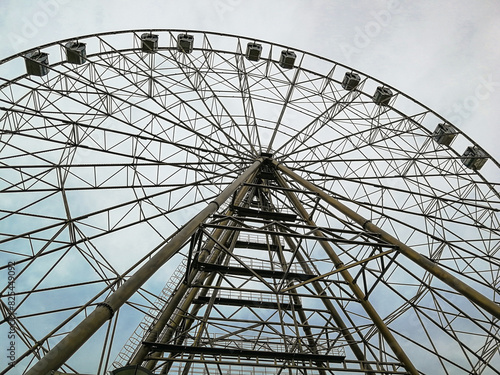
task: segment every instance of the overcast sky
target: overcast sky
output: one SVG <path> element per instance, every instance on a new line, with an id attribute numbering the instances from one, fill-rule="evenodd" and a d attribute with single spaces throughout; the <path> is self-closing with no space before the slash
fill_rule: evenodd
<path id="1" fill-rule="evenodd" d="M 162 1 L 146 0 L 137 1 L 121 0 L 0 0 L 0 58 L 40 45 L 65 38 L 106 31 L 141 28 L 184 28 L 237 34 L 272 41 L 308 51 L 352 66 L 401 90 L 447 118 L 470 136 L 498 160 L 500 156 L 498 141 L 500 137 L 500 73 L 498 69 L 500 60 L 500 0 L 465 1 L 431 0 L 410 1 L 394 0 L 205 0 Z"/>

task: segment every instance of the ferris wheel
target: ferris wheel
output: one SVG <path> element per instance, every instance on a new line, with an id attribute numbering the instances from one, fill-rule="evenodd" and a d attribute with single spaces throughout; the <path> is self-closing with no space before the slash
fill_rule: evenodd
<path id="1" fill-rule="evenodd" d="M 343 64 L 287 46 L 239 36 L 198 31 L 161 29 L 124 31 L 88 35 L 47 44 L 0 61 L 0 212 L 1 332 L 6 342 L 0 374 L 249 374 L 499 374 L 500 262 L 500 165 L 466 134 L 430 109 L 391 86 Z"/>

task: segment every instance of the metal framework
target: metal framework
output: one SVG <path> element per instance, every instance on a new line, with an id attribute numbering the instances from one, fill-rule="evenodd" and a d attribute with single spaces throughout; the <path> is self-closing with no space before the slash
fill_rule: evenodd
<path id="1" fill-rule="evenodd" d="M 342 64 L 282 45 L 237 36 L 186 30 L 137 30 L 90 35 L 56 42 L 0 61 L 0 205 L 1 334 L 15 341 L 14 355 L 0 370 L 0 374 L 104 374 L 128 366 L 139 374 L 500 374 L 499 329 L 500 165 L 466 135 L 430 109 L 388 85 Z"/>

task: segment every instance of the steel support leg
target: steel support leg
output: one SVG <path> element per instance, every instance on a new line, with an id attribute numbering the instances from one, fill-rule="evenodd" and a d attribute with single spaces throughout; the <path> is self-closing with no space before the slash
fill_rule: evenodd
<path id="1" fill-rule="evenodd" d="M 38 362 L 28 371 L 25 375 L 49 375 L 51 370 L 56 370 L 68 360 L 116 311 L 169 259 L 174 255 L 193 234 L 201 224 L 223 204 L 234 192 L 240 186 L 247 181 L 258 168 L 262 162 L 262 158 L 259 158 L 232 183 L 223 190 L 220 195 L 190 221 L 161 249 L 120 287 L 103 302 L 86 318 Z"/>
<path id="2" fill-rule="evenodd" d="M 176 308 L 182 304 L 181 312 L 186 310 L 191 304 L 199 290 L 199 287 L 195 287 L 190 290 L 188 295 L 184 297 L 196 276 L 198 276 L 194 284 L 198 285 L 205 282 L 206 278 L 210 276 L 209 273 L 192 270 L 188 278 L 188 283 L 182 285 L 175 293 L 172 299 L 164 309 L 155 325 L 144 341 L 154 342 L 158 340 L 158 342 L 165 343 L 170 340 L 181 319 L 181 313 L 174 317 L 168 330 L 164 337 L 158 337 L 170 319 Z M 198 261 L 203 262 L 210 258 L 216 260 L 221 250 L 217 250 L 214 254 L 212 251 L 218 240 L 222 237 L 222 243 L 228 240 L 230 233 L 223 229 L 216 229 L 212 236 L 214 239 L 208 239 L 204 246 L 202 252 Z M 130 362 L 132 364 L 141 364 L 148 353 L 150 349 L 145 346 L 141 346 Z M 244 186 L 238 193 L 234 200 L 236 205 L 244 198 L 248 191 L 248 187 Z M 156 361 L 151 360 L 146 364 L 146 368 L 151 369 L 155 366 Z M 230 216 L 232 212 L 230 209 L 227 214 Z M 205 294 L 209 289 L 205 289 Z"/>
<path id="3" fill-rule="evenodd" d="M 427 271 L 470 300 L 491 314 L 498 319 L 500 319 L 500 305 L 496 303 L 463 282 L 442 268 L 436 263 L 422 255 L 366 219 L 326 193 L 321 189 L 299 176 L 291 170 L 280 164 L 274 162 L 277 168 L 284 173 L 307 189 L 318 194 L 322 199 L 355 222 L 362 226 L 366 230 L 370 232 L 379 234 L 383 240 L 394 245 L 398 246 L 398 251 Z"/>
<path id="4" fill-rule="evenodd" d="M 369 365 L 365 355 L 362 350 L 358 345 L 355 339 L 352 335 L 349 329 L 339 313 L 331 301 L 325 298 L 320 298 L 325 307 L 329 312 L 344 338 L 356 357 L 362 364 L 362 370 L 371 370 L 371 366 Z M 306 274 L 314 274 L 314 272 L 308 265 L 306 260 L 300 252 L 301 251 L 295 252 L 296 246 L 289 238 L 285 238 L 289 246 L 296 254 L 297 260 Z M 326 295 L 322 287 L 318 281 L 312 281 L 313 286 L 318 295 Z"/>
<path id="5" fill-rule="evenodd" d="M 193 269 L 188 277 L 188 283 L 183 283 L 171 298 L 171 300 L 161 313 L 157 321 L 154 325 L 149 333 L 144 339 L 144 341 L 153 342 L 158 340 L 160 334 L 176 309 L 181 303 L 189 289 L 188 285 L 190 285 L 198 273 L 199 272 Z M 141 364 L 144 359 L 149 352 L 149 348 L 141 345 L 141 347 L 130 361 L 130 364 Z M 202 262 L 206 260 L 209 256 L 213 248 L 217 243 L 213 240 L 208 240 L 198 260 Z M 238 202 L 241 201 L 249 188 L 244 187 L 238 194 L 234 201 Z M 214 239 L 218 239 L 226 232 L 222 229 L 216 229 L 213 235 Z M 197 283 L 203 282 L 208 275 L 201 273 L 201 275 L 206 275 L 198 278 Z M 194 297 L 199 288 L 194 288 L 195 292 L 189 291 L 190 295 L 193 294 L 191 301 Z M 217 256 L 218 252 L 214 255 Z"/>
<path id="6" fill-rule="evenodd" d="M 375 325 L 382 336 L 409 373 L 413 375 L 418 375 L 418 371 L 413 364 L 410 359 L 395 338 L 379 314 L 368 300 L 359 286 L 355 282 L 348 270 L 344 269 L 340 273 L 363 308 Z M 292 191 L 287 191 L 286 193 L 291 202 L 299 212 L 305 222 L 309 225 L 316 226 L 314 222 L 296 195 Z M 320 240 L 320 244 L 323 248 L 334 264 L 336 268 L 342 267 L 343 264 L 338 256 L 328 242 Z M 284 187 L 288 187 L 282 176 L 276 176 L 279 183 Z M 321 230 L 316 230 L 314 234 L 319 237 L 325 237 Z"/>

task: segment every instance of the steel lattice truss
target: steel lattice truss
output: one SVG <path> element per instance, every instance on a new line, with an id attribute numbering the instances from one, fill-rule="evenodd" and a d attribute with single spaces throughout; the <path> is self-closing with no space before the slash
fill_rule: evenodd
<path id="1" fill-rule="evenodd" d="M 456 279 L 498 305 L 499 297 L 499 164 L 490 157 L 480 172 L 464 166 L 463 150 L 475 143 L 457 128 L 452 146 L 436 143 L 432 131 L 446 120 L 396 89 L 341 64 L 285 46 L 235 36 L 193 31 L 194 45 L 192 52 L 178 49 L 179 30 L 152 30 L 159 38 L 158 50 L 143 52 L 142 30 L 84 36 L 77 41 L 86 44 L 86 61 L 80 65 L 66 62 L 66 40 L 40 47 L 50 58 L 48 75 L 26 75 L 25 52 L 0 62 L 0 249 L 2 332 L 15 328 L 17 366 L 2 365 L 1 373 L 23 374 L 94 310 L 109 310 L 110 320 L 58 370 L 62 372 L 104 374 L 106 370 L 136 363 L 156 373 L 195 374 L 281 374 L 412 373 L 412 365 L 422 374 L 500 374 L 499 318 L 456 289 Z M 246 176 L 174 249 L 163 266 L 118 309 L 107 299 L 153 257 L 171 244 L 189 221 L 241 176 Z M 373 223 L 454 279 L 447 283 L 407 257 L 400 246 L 371 229 Z M 389 103 L 376 104 L 372 96 L 379 85 L 393 91 Z M 248 42 L 262 45 L 261 57 L 253 61 L 245 57 Z M 359 223 L 325 198 L 325 194 L 367 220 Z M 346 73 L 356 73 L 362 79 L 354 89 L 346 89 L 342 83 Z M 296 58 L 291 69 L 280 63 L 281 51 L 294 51 Z"/>

